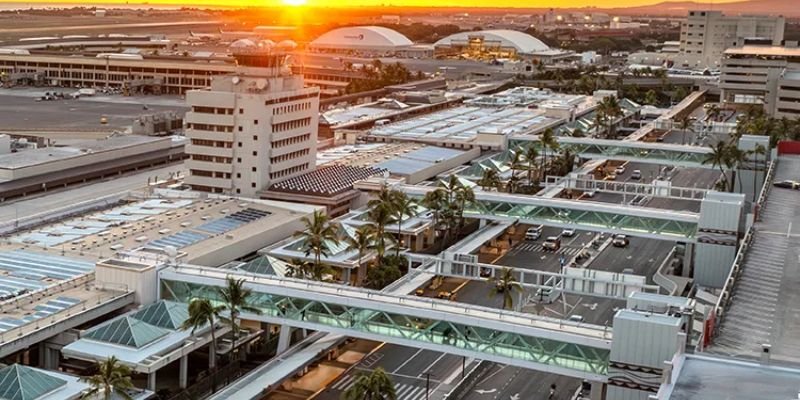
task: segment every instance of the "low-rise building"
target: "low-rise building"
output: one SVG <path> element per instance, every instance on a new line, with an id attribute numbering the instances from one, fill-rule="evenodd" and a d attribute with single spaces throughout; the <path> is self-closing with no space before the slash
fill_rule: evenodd
<path id="1" fill-rule="evenodd" d="M 782 46 L 770 46 L 748 45 L 725 50 L 719 86 L 723 103 L 733 105 L 760 105 L 769 115 L 779 118 L 785 117 L 793 120 L 800 115 L 800 47 L 795 42 Z"/>

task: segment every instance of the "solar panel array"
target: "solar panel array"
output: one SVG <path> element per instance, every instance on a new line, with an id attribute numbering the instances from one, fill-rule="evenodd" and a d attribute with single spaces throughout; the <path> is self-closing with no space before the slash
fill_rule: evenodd
<path id="1" fill-rule="evenodd" d="M 182 231 L 175 234 L 168 236 L 149 242 L 147 246 L 152 248 L 163 249 L 168 246 L 172 246 L 178 249 L 189 246 L 193 244 L 209 238 L 209 235 L 203 233 L 188 231 Z"/>
<path id="2" fill-rule="evenodd" d="M 16 318 L 6 317 L 0 318 L 0 332 L 4 332 L 19 327 L 60 312 L 81 303 L 81 300 L 73 298 L 62 296 L 55 299 L 51 299 L 44 303 L 38 305 L 34 307 L 34 312 L 20 319 Z"/>
<path id="3" fill-rule="evenodd" d="M 247 208 L 224 217 L 204 224 L 197 227 L 196 229 L 214 234 L 221 234 L 235 229 L 241 226 L 265 217 L 271 214 L 269 212 L 251 208 Z"/>
<path id="4" fill-rule="evenodd" d="M 94 267 L 94 263 L 57 256 L 44 255 L 22 250 L 0 252 L 0 272 L 5 270 L 6 274 L 0 274 L 0 298 L 17 295 L 22 291 L 30 291 L 44 288 L 54 283 L 44 281 L 48 279 L 57 280 L 67 280 L 92 271 Z"/>
<path id="5" fill-rule="evenodd" d="M 270 189 L 276 191 L 298 193 L 314 195 L 332 195 L 337 194 L 352 188 L 353 184 L 357 181 L 381 174 L 384 170 L 379 168 L 367 167 L 361 167 L 338 164 L 332 166 L 321 168 L 309 173 L 274 184 Z"/>

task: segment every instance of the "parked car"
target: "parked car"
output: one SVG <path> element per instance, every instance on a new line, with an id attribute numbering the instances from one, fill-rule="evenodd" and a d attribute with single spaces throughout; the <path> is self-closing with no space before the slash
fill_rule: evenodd
<path id="1" fill-rule="evenodd" d="M 607 175 L 605 179 L 608 180 L 616 180 L 617 176 L 615 173 L 611 173 Z"/>
<path id="2" fill-rule="evenodd" d="M 634 170 L 631 175 L 631 179 L 638 180 L 642 178 L 642 174 L 640 170 Z"/>
<path id="3" fill-rule="evenodd" d="M 616 175 L 621 175 L 625 173 L 626 169 L 624 166 L 620 165 L 621 166 L 616 167 L 615 172 Z"/>
<path id="4" fill-rule="evenodd" d="M 562 230 L 561 235 L 563 237 L 572 237 L 576 234 L 576 230 L 573 228 L 567 228 Z"/>
<path id="5" fill-rule="evenodd" d="M 543 245 L 543 249 L 555 251 L 559 250 L 561 245 L 561 241 L 560 237 L 556 236 L 551 236 L 546 239 Z"/>
<path id="6" fill-rule="evenodd" d="M 618 234 L 616 235 L 615 235 L 612 241 L 612 245 L 616 247 L 627 247 L 629 243 L 629 240 L 626 235 Z"/>
<path id="7" fill-rule="evenodd" d="M 568 320 L 572 322 L 582 323 L 585 320 L 583 316 L 579 315 L 572 315 L 568 317 Z"/>
<path id="8" fill-rule="evenodd" d="M 488 278 L 491 277 L 492 273 L 492 269 L 490 268 L 481 267 L 480 272 L 480 277 L 484 278 Z"/>
<path id="9" fill-rule="evenodd" d="M 423 288 L 419 288 L 415 290 L 415 295 L 418 296 L 423 296 L 424 294 L 424 290 Z"/>
<path id="10" fill-rule="evenodd" d="M 455 298 L 455 294 L 451 292 L 447 291 L 440 291 L 437 296 L 438 298 L 448 300 L 454 300 Z"/>
<path id="11" fill-rule="evenodd" d="M 798 190 L 800 190 L 800 182 L 791 180 L 785 180 L 778 182 L 774 183 L 775 187 L 791 189 Z"/>
<path id="12" fill-rule="evenodd" d="M 530 228 L 526 231 L 525 239 L 528 240 L 538 240 L 541 236 L 543 227 L 541 225 L 537 225 Z"/>

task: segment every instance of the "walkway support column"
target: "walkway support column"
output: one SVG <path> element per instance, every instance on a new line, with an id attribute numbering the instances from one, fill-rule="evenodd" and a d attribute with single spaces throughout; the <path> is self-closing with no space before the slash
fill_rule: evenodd
<path id="1" fill-rule="evenodd" d="M 292 328 L 289 326 L 283 325 L 285 326 L 281 326 L 279 337 L 277 351 L 277 355 L 285 351 L 289 348 L 291 340 L 291 334 Z"/>
<path id="2" fill-rule="evenodd" d="M 156 379 L 157 371 L 153 371 L 152 373 L 148 374 L 148 382 L 147 386 L 148 390 L 153 391 L 151 392 L 156 392 Z"/>
<path id="3" fill-rule="evenodd" d="M 188 355 L 185 355 L 180 358 L 179 377 L 179 389 L 186 389 L 188 382 Z"/>

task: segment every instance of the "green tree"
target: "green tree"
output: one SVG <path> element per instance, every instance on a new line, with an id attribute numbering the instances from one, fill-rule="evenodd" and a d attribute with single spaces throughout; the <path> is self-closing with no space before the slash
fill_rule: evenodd
<path id="1" fill-rule="evenodd" d="M 387 187 L 382 187 L 376 198 L 369 200 L 367 205 L 369 210 L 369 218 L 375 225 L 376 229 L 375 233 L 378 243 L 377 251 L 380 259 L 384 255 L 386 248 L 387 233 L 386 232 L 386 226 L 393 222 L 394 206 L 394 200 L 392 192 Z"/>
<path id="2" fill-rule="evenodd" d="M 527 162 L 527 176 L 528 184 L 531 185 L 533 184 L 533 173 L 535 166 L 536 159 L 539 155 L 534 145 L 529 145 L 526 149 L 525 154 L 525 158 Z"/>
<path id="3" fill-rule="evenodd" d="M 358 271 L 356 275 L 356 282 L 359 286 L 363 282 L 367 275 L 366 266 L 363 262 L 364 256 L 371 251 L 376 249 L 375 230 L 374 226 L 370 224 L 358 227 L 355 231 L 354 236 L 346 235 L 345 240 L 349 248 L 358 252 Z"/>
<path id="4" fill-rule="evenodd" d="M 651 89 L 646 92 L 644 100 L 644 103 L 648 105 L 652 105 L 654 106 L 658 104 L 658 96 L 655 90 Z"/>
<path id="5" fill-rule="evenodd" d="M 390 378 L 383 369 L 380 367 L 370 372 L 360 372 L 353 385 L 342 393 L 341 400 L 397 400 L 397 396 L 394 385 Z"/>
<path id="6" fill-rule="evenodd" d="M 728 162 L 728 144 L 723 141 L 718 141 L 715 145 L 711 146 L 712 151 L 705 158 L 702 163 L 705 164 L 710 164 L 714 167 L 718 167 L 722 176 L 722 185 L 727 189 L 727 184 L 728 180 L 724 169 Z"/>
<path id="7" fill-rule="evenodd" d="M 181 324 L 181 329 L 186 330 L 191 329 L 191 333 L 194 334 L 196 330 L 206 326 L 210 326 L 211 340 L 209 347 L 209 370 L 213 371 L 216 366 L 216 349 L 217 345 L 216 338 L 216 320 L 220 319 L 219 315 L 223 311 L 222 306 L 214 306 L 209 299 L 201 298 L 195 298 L 188 304 L 188 318 Z"/>
<path id="8" fill-rule="evenodd" d="M 323 255 L 330 255 L 330 243 L 338 240 L 338 231 L 337 226 L 331 223 L 329 218 L 322 210 L 316 210 L 309 219 L 308 215 L 300 220 L 305 225 L 305 230 L 297 232 L 294 235 L 302 238 L 306 256 L 313 254 L 314 258 L 314 270 L 323 270 L 321 259 Z"/>
<path id="9" fill-rule="evenodd" d="M 694 133 L 694 120 L 687 116 L 685 116 L 678 121 L 679 125 L 679 129 L 681 130 L 682 135 L 682 139 L 681 144 L 686 144 L 686 133 L 689 132 Z"/>
<path id="10" fill-rule="evenodd" d="M 80 380 L 90 385 L 90 390 L 81 396 L 82 399 L 96 398 L 98 396 L 105 400 L 110 400 L 114 397 L 119 397 L 126 400 L 133 400 L 127 392 L 135 388 L 131 380 L 131 376 L 132 372 L 130 368 L 120 363 L 118 359 L 113 355 L 104 361 L 96 363 L 97 371 L 95 375 L 87 377 L 82 377 Z"/>
<path id="11" fill-rule="evenodd" d="M 246 312 L 258 315 L 262 314 L 261 310 L 250 305 L 249 301 L 252 294 L 251 290 L 244 287 L 245 280 L 228 277 L 224 288 L 218 288 L 217 293 L 221 300 L 220 311 L 228 311 L 228 317 L 220 315 L 221 320 L 230 326 L 234 337 L 234 342 L 238 339 L 241 328 L 238 320 L 241 312 Z"/>
<path id="12" fill-rule="evenodd" d="M 397 256 L 399 256 L 400 252 L 402 232 L 402 224 L 406 216 L 407 217 L 412 217 L 417 215 L 416 201 L 401 191 L 392 191 L 392 206 L 393 216 L 398 225 L 397 232 L 396 246 L 395 247 Z"/>
<path id="13" fill-rule="evenodd" d="M 503 299 L 503 308 L 509 310 L 513 309 L 514 304 L 514 300 L 513 296 L 515 291 L 521 290 L 521 286 L 514 276 L 512 268 L 503 268 L 499 277 L 493 277 L 488 280 L 493 284 L 490 295 L 495 296 L 502 293 Z"/>
<path id="14" fill-rule="evenodd" d="M 542 178 L 546 175 L 548 158 L 549 150 L 557 151 L 559 148 L 559 144 L 556 138 L 555 133 L 552 128 L 548 128 L 543 131 L 540 137 L 540 141 L 542 145 L 543 153 L 543 163 L 542 168 L 540 168 Z"/>
<path id="15" fill-rule="evenodd" d="M 432 212 L 432 228 L 434 231 L 434 239 L 436 239 L 438 233 L 445 231 L 446 227 L 445 221 L 446 215 L 450 213 L 450 205 L 446 201 L 447 196 L 445 192 L 442 188 L 437 188 L 427 193 L 422 200 L 422 205 Z M 441 248 L 444 244 L 444 240 L 440 240 L 440 252 L 442 251 Z"/>
<path id="16" fill-rule="evenodd" d="M 510 193 L 512 194 L 517 192 L 519 188 L 520 183 L 522 179 L 519 176 L 512 174 L 506 182 L 506 190 Z"/>
<path id="17" fill-rule="evenodd" d="M 616 137 L 616 129 L 617 119 L 623 116 L 624 114 L 619 102 L 616 96 L 607 96 L 601 100 L 598 108 L 607 119 L 608 117 L 608 134 L 612 137 Z"/>
<path id="18" fill-rule="evenodd" d="M 729 191 L 733 192 L 734 185 L 738 182 L 739 192 L 743 192 L 741 179 L 738 179 L 738 171 L 740 171 L 747 160 L 747 153 L 741 150 L 734 144 L 728 144 L 727 155 L 726 161 L 732 173 L 731 178 L 731 183 Z"/>
<path id="19" fill-rule="evenodd" d="M 483 172 L 481 179 L 477 183 L 483 190 L 496 189 L 501 185 L 500 177 L 496 169 L 490 168 L 486 168 Z"/>

